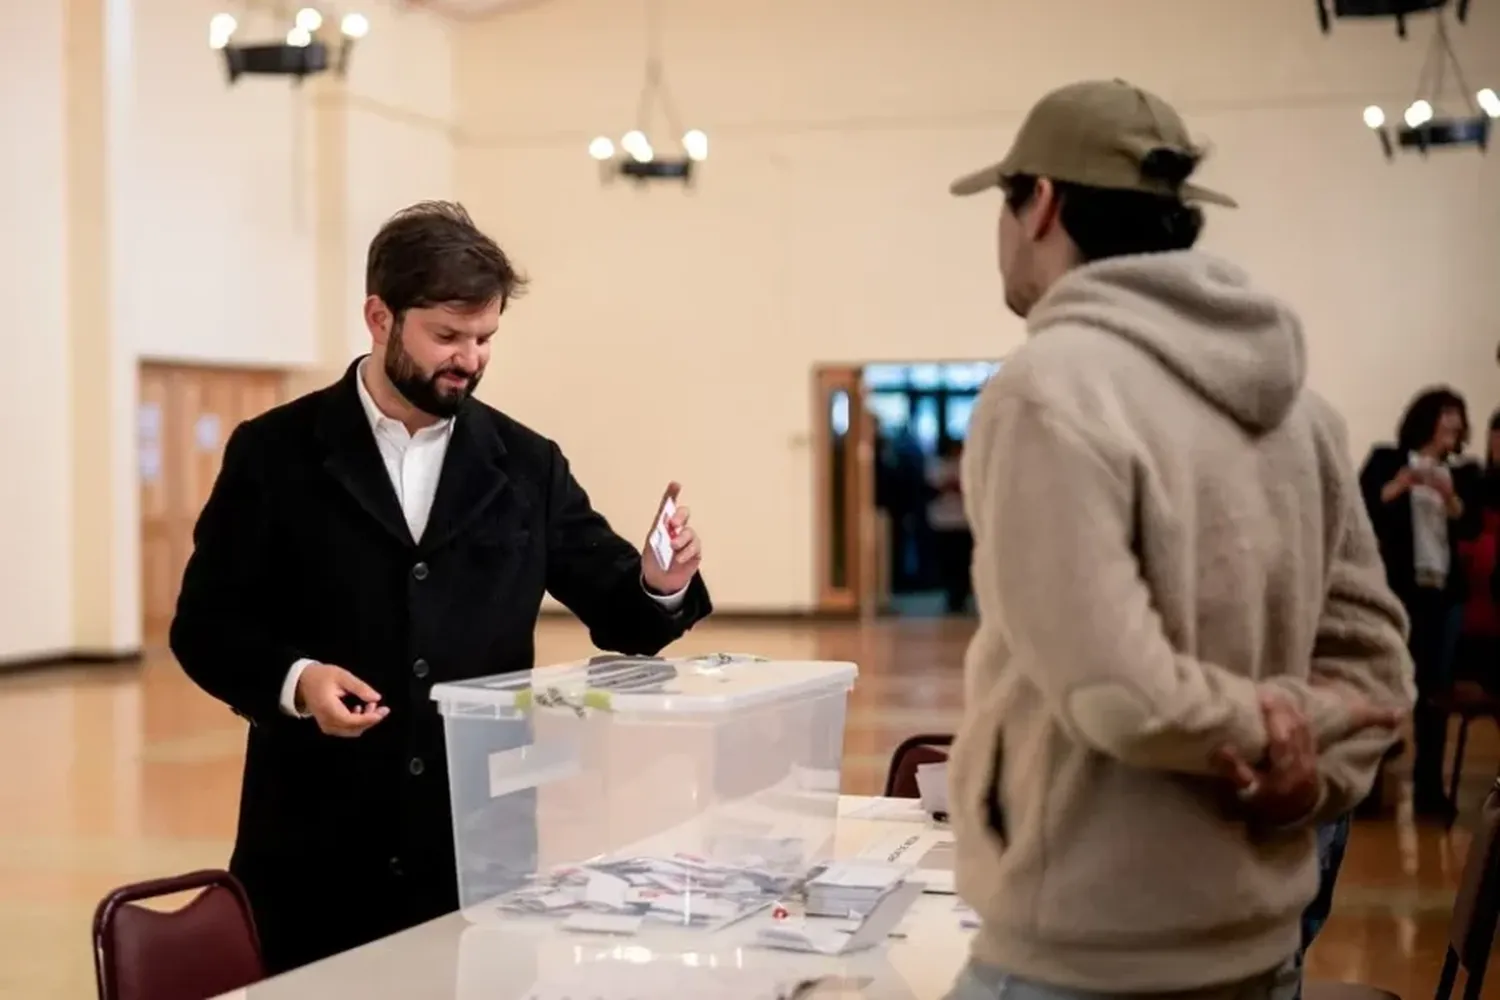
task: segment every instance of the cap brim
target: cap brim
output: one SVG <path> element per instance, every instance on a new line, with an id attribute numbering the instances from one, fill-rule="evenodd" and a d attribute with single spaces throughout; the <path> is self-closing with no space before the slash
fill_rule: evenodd
<path id="1" fill-rule="evenodd" d="M 1229 196 L 1205 187 L 1190 183 L 1185 183 L 1181 189 L 1181 196 L 1184 201 L 1211 204 L 1231 208 L 1239 207 L 1237 201 Z"/>
<path id="2" fill-rule="evenodd" d="M 996 163 L 953 181 L 948 189 L 953 196 L 968 196 L 1001 186 L 1002 172 L 1002 163 Z"/>
<path id="3" fill-rule="evenodd" d="M 1005 172 L 1003 161 L 961 177 L 950 184 L 949 189 L 953 196 L 970 196 L 994 188 L 1001 188 Z M 1182 201 L 1210 204 L 1231 208 L 1239 207 L 1238 202 L 1229 196 L 1209 188 L 1187 182 L 1181 189 Z"/>

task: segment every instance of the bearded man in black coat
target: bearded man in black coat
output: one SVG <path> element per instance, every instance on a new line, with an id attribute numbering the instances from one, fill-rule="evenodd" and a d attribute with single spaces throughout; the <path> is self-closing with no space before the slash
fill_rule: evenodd
<path id="1" fill-rule="evenodd" d="M 596 646 L 621 653 L 655 654 L 712 611 L 699 571 L 701 550 L 686 507 L 678 506 L 669 526 L 674 554 L 667 566 L 617 534 L 591 504 L 556 443 L 473 398 L 503 311 L 524 285 L 505 253 L 455 204 L 422 202 L 389 219 L 369 246 L 364 317 L 374 345 L 339 381 L 238 426 L 227 443 L 221 471 L 197 524 L 171 633 L 171 647 L 190 678 L 250 722 L 236 843 L 230 867 L 247 888 L 269 972 L 278 974 L 456 910 L 458 894 L 443 722 L 428 694 L 434 684 L 533 668 L 534 626 L 547 591 L 585 622 Z"/>

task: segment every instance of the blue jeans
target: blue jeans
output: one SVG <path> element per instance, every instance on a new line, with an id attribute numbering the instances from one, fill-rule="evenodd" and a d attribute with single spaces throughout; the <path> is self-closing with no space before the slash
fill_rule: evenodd
<path id="1" fill-rule="evenodd" d="M 1299 985 L 1295 1000 L 1301 999 L 1300 981 L 1306 953 L 1325 923 L 1331 911 L 1336 880 L 1343 860 L 1350 833 L 1350 817 L 1346 815 L 1319 828 L 1317 832 L 1319 871 L 1319 891 L 1302 915 L 1302 945 L 1295 958 Z"/>

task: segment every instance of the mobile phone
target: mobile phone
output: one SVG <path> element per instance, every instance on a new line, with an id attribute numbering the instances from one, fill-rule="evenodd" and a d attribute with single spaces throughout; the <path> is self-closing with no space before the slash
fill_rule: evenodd
<path id="1" fill-rule="evenodd" d="M 669 519 L 675 514 L 676 508 L 675 501 L 668 496 L 664 501 L 657 521 L 649 537 L 649 544 L 659 564 L 664 571 L 670 569 L 675 554 L 672 545 L 671 531 L 668 526 Z"/>

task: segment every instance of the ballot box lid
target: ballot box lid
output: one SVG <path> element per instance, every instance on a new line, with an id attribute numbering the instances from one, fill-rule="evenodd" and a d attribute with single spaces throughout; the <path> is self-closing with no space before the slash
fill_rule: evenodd
<path id="1" fill-rule="evenodd" d="M 747 654 L 719 653 L 685 658 L 667 658 L 609 655 L 518 672 L 434 685 L 430 695 L 444 714 L 482 706 L 528 710 L 537 705 L 638 713 L 685 713 L 732 712 L 771 702 L 791 701 L 833 692 L 848 692 L 858 673 L 853 662 L 776 660 Z"/>

